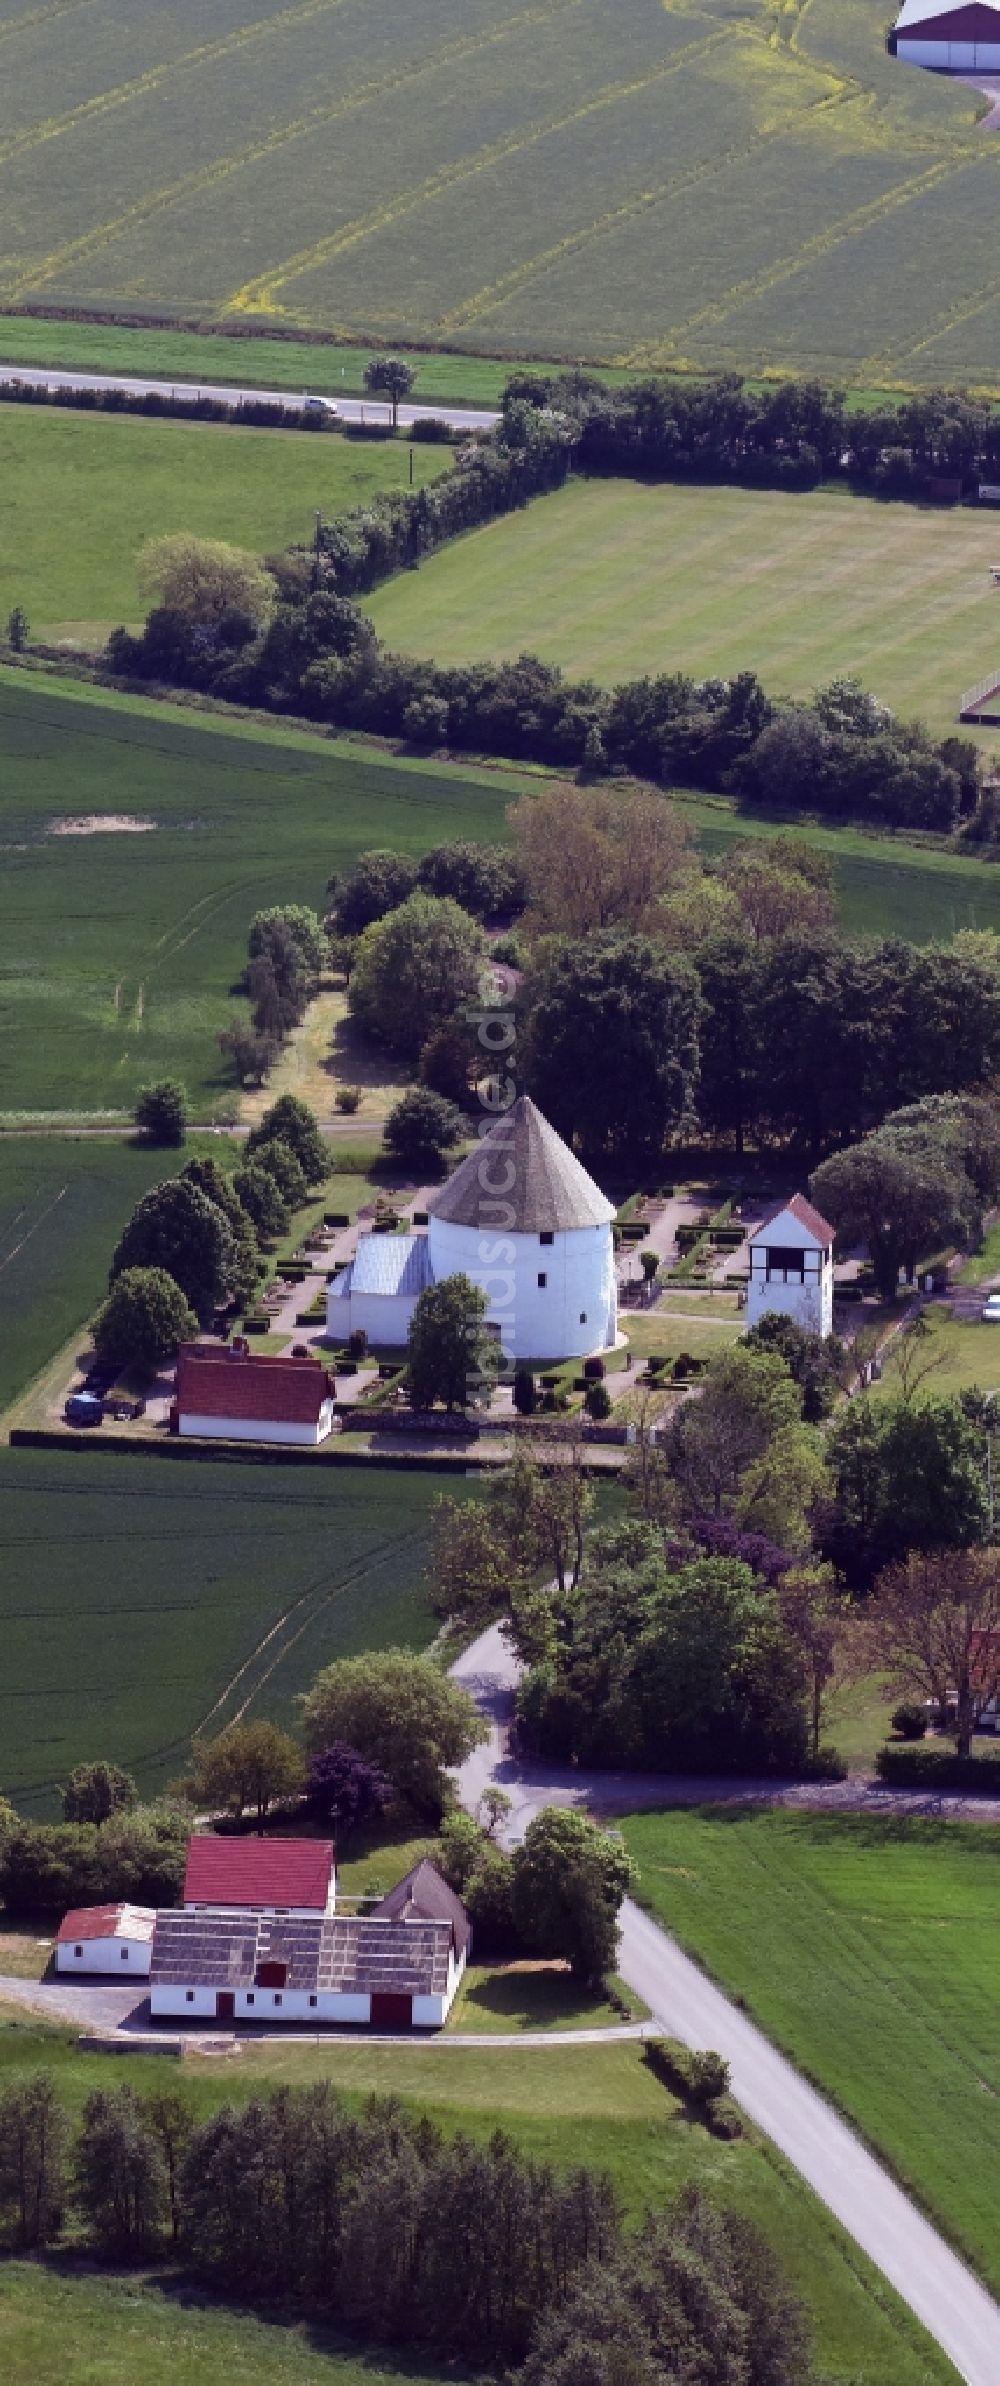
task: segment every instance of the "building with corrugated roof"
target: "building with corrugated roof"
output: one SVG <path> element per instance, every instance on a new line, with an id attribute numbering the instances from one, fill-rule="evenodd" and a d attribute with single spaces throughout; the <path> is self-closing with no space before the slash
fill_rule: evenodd
<path id="1" fill-rule="evenodd" d="M 1000 0 L 965 0 L 953 7 L 942 6 L 942 0 L 905 0 L 889 38 L 890 51 L 902 59 L 936 71 L 972 77 L 980 73 L 1000 74 Z"/>
<path id="2" fill-rule="evenodd" d="M 489 1303 L 488 1320 L 509 1359 L 542 1361 L 584 1356 L 613 1346 L 618 1325 L 612 1227 L 615 1208 L 530 1098 L 522 1095 L 492 1126 L 428 1203 L 429 1225 L 426 1236 L 369 1236 L 360 1243 L 355 1259 L 328 1290 L 328 1333 L 333 1340 L 362 1327 L 373 1349 L 403 1346 L 421 1290 L 461 1273 L 483 1288 Z"/>
<path id="3" fill-rule="evenodd" d="M 122 1902 L 68 1911 L 62 1920 L 56 1940 L 56 1972 L 84 1976 L 145 1977 L 149 1975 L 153 1933 L 157 1917 L 155 1910 Z"/>

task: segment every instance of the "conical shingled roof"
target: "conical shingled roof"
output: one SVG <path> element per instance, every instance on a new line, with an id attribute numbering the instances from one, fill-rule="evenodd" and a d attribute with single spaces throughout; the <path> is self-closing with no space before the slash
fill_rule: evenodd
<path id="1" fill-rule="evenodd" d="M 496 1232 L 559 1232 L 609 1224 L 615 1214 L 614 1207 L 528 1096 L 522 1096 L 495 1123 L 440 1191 L 429 1198 L 428 1207 L 436 1220 Z"/>

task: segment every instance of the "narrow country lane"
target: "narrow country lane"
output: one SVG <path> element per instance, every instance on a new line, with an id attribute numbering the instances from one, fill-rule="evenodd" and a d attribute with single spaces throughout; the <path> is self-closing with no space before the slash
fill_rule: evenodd
<path id="1" fill-rule="evenodd" d="M 969 2386 L 997 2386 L 1000 2379 L 1000 2308 L 836 2112 L 661 1928 L 628 1899 L 623 1908 L 619 1971 L 667 2032 L 692 2047 L 713 2048 L 729 2061 L 734 2095 L 753 2122 L 765 2132 L 900 2295 Z M 534 1813 L 550 1803 L 596 1804 L 624 1808 L 623 1777 L 556 1774 L 547 1782 L 540 1768 L 523 1768 L 510 1753 L 507 1740 L 519 1667 L 496 1625 L 465 1651 L 452 1670 L 476 1699 L 490 1723 L 490 1742 L 473 1754 L 458 1774 L 460 1797 L 474 1809 L 488 1782 L 497 1779 L 514 1801 L 508 1836 L 519 1841 Z M 646 1802 L 669 1803 L 670 1785 L 646 1779 Z"/>
<path id="2" fill-rule="evenodd" d="M 261 402 L 287 407 L 299 404 L 302 393 L 287 389 L 274 391 L 205 381 L 192 382 L 123 374 L 99 374 L 81 370 L 49 368 L 0 362 L 0 381 L 16 380 L 29 387 L 43 387 L 53 392 L 69 389 L 122 390 L 136 397 L 151 394 L 194 401 L 205 395 L 229 404 Z M 417 420 L 436 419 L 459 431 L 491 427 L 498 419 L 497 410 L 481 410 L 425 402 L 400 404 L 398 411 L 399 428 L 406 430 Z M 335 402 L 340 419 L 352 424 L 386 425 L 392 421 L 391 403 L 376 400 L 338 397 Z"/>

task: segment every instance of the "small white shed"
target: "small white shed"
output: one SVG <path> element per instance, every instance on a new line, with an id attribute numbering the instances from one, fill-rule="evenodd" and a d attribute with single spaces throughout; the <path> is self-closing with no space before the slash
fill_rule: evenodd
<path id="1" fill-rule="evenodd" d="M 768 1312 L 789 1317 L 806 1331 L 826 1337 L 833 1331 L 833 1261 L 834 1229 L 802 1194 L 795 1194 L 789 1202 L 777 1206 L 750 1235 L 750 1272 L 746 1314 L 747 1328 L 755 1327 Z"/>
<path id="2" fill-rule="evenodd" d="M 59 1974 L 78 1974 L 82 1976 L 149 1977 L 153 1935 L 157 1917 L 154 1910 L 125 1903 L 71 1910 L 64 1916 L 56 1941 L 56 1969 Z"/>

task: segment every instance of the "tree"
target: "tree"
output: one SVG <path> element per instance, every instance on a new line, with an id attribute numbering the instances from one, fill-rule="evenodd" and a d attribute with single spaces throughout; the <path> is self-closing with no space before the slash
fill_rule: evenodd
<path id="1" fill-rule="evenodd" d="M 577 1136 L 586 1150 L 613 1158 L 658 1157 L 670 1137 L 692 1117 L 698 1069 L 701 1002 L 697 978 L 690 962 L 642 936 L 612 934 L 547 950 L 530 974 L 523 995 L 527 1015 L 525 1075 L 533 1097 L 567 1141 Z"/>
<path id="2" fill-rule="evenodd" d="M 529 1416 L 534 1413 L 537 1405 L 537 1392 L 533 1370 L 523 1362 L 515 1368 L 513 1382 L 513 1404 L 518 1416 Z"/>
<path id="3" fill-rule="evenodd" d="M 303 1729 L 310 1755 L 343 1741 L 381 1769 L 393 1783 L 396 1791 L 420 1812 L 438 1817 L 450 1801 L 447 1769 L 461 1764 L 488 1736 L 488 1728 L 468 1693 L 429 1660 L 397 1648 L 333 1662 L 321 1672 L 303 1703 Z"/>
<path id="4" fill-rule="evenodd" d="M 361 1026 L 393 1052 L 415 1060 L 433 1031 L 462 1008 L 476 1002 L 487 949 L 481 927 L 450 898 L 439 899 L 416 892 L 401 905 L 365 930 L 358 941 L 348 993 L 349 1007 Z"/>
<path id="5" fill-rule="evenodd" d="M 314 910 L 298 905 L 284 905 L 257 912 L 251 921 L 248 939 L 248 953 L 251 963 L 271 950 L 276 933 L 290 937 L 298 955 L 306 990 L 310 994 L 315 992 L 329 959 L 328 939 L 321 922 Z"/>
<path id="6" fill-rule="evenodd" d="M 759 839 L 738 845 L 725 857 L 720 873 L 724 886 L 734 895 L 743 926 L 756 942 L 792 933 L 802 935 L 835 927 L 837 912 L 831 870 L 820 855 L 818 872 L 814 869 L 811 849 L 793 844 L 790 839 L 780 838 L 764 842 Z"/>
<path id="7" fill-rule="evenodd" d="M 239 547 L 181 532 L 147 540 L 140 553 L 138 571 L 140 589 L 145 601 L 169 612 L 178 613 L 200 627 L 217 631 L 227 617 L 240 616 L 253 627 L 263 624 L 272 608 L 275 591 L 273 580 L 257 558 Z"/>
<path id="8" fill-rule="evenodd" d="M 691 1513 L 720 1513 L 736 1495 L 745 1470 L 762 1457 L 777 1434 L 800 1423 L 802 1398 L 778 1352 L 755 1352 L 737 1344 L 711 1361 L 699 1399 L 682 1404 L 672 1420 L 667 1447 L 677 1480 Z"/>
<path id="9" fill-rule="evenodd" d="M 327 892 L 331 902 L 331 917 L 340 936 L 357 936 L 374 922 L 402 905 L 414 891 L 418 882 L 418 865 L 414 857 L 387 850 L 373 849 L 359 855 L 353 872 L 343 878 L 334 877 L 328 883 Z M 433 892 L 452 892 L 448 888 Z"/>
<path id="10" fill-rule="evenodd" d="M 776 1431 L 764 1452 L 746 1468 L 741 1477 L 735 1512 L 742 1530 L 758 1533 L 790 1552 L 802 1556 L 811 1548 L 813 1521 L 831 1484 L 819 1434 L 806 1424 L 789 1424 Z"/>
<path id="11" fill-rule="evenodd" d="M 977 1235 L 981 1210 L 969 1179 L 936 1157 L 897 1150 L 877 1134 L 860 1144 L 831 1156 L 810 1177 L 810 1196 L 835 1227 L 842 1246 L 867 1245 L 880 1294 L 887 1299 L 895 1293 L 900 1269 L 911 1275 L 919 1259 L 953 1241 L 965 1242 Z"/>
<path id="12" fill-rule="evenodd" d="M 272 1238 L 282 1234 L 287 1226 L 289 1214 L 288 1207 L 276 1178 L 268 1169 L 248 1159 L 237 1173 L 234 1182 L 235 1190 L 257 1233 Z"/>
<path id="13" fill-rule="evenodd" d="M 197 1334 L 198 1320 L 179 1285 L 163 1268 L 128 1268 L 117 1278 L 93 1325 L 94 1348 L 98 1358 L 143 1374 L 152 1374 L 161 1363 L 175 1357 L 179 1344 Z"/>
<path id="14" fill-rule="evenodd" d="M 138 1789 L 132 1777 L 115 1764 L 99 1760 L 75 1768 L 61 1793 L 63 1815 L 66 1822 L 102 1825 L 115 1813 L 132 1811 L 138 1803 Z"/>
<path id="15" fill-rule="evenodd" d="M 289 1147 L 295 1155 L 309 1187 L 322 1184 L 329 1172 L 329 1154 L 314 1113 L 306 1104 L 291 1094 L 283 1094 L 271 1105 L 250 1133 L 247 1142 L 247 1151 L 254 1152 L 261 1144 L 277 1141 Z"/>
<path id="16" fill-rule="evenodd" d="M 187 1102 L 183 1087 L 177 1081 L 165 1080 L 141 1088 L 134 1110 L 135 1125 L 151 1144 L 177 1146 L 184 1144 L 187 1121 Z"/>
<path id="17" fill-rule="evenodd" d="M 274 1138 L 254 1145 L 253 1166 L 256 1171 L 264 1171 L 272 1177 L 288 1210 L 293 1211 L 303 1206 L 307 1198 L 308 1190 L 306 1179 L 294 1150 L 284 1141 Z"/>
<path id="18" fill-rule="evenodd" d="M 504 846 L 453 841 L 429 850 L 421 859 L 418 876 L 421 887 L 435 897 L 452 897 L 469 913 L 484 920 L 503 915 L 515 915 L 523 909 L 528 894 L 523 873 L 515 856 Z"/>
<path id="19" fill-rule="evenodd" d="M 586 1817 L 573 1811 L 548 1808 L 531 1821 L 514 1862 L 514 1912 L 525 1941 L 541 1954 L 567 1960 L 575 1978 L 594 1985 L 614 1970 L 618 1948 L 618 1909 L 633 1883 L 633 1866 L 623 1848 Z"/>
<path id="20" fill-rule="evenodd" d="M 507 1547 L 500 1531 L 493 1502 L 480 1499 L 455 1500 L 443 1497 L 435 1505 L 430 1573 L 434 1611 L 447 1620 L 478 1630 L 506 1609 L 510 1593 L 510 1567 Z"/>
<path id="21" fill-rule="evenodd" d="M 520 800 L 509 812 L 517 856 L 529 894 L 528 932 L 581 939 L 606 930 L 640 930 L 654 925 L 660 900 L 683 878 L 689 878 L 694 864 L 690 832 L 680 814 L 664 795 L 647 787 L 557 785 Z"/>
<path id="22" fill-rule="evenodd" d="M 133 1269 L 162 1269 L 175 1280 L 199 1319 L 207 1320 L 232 1296 L 237 1262 L 233 1234 L 226 1216 L 198 1187 L 183 1177 L 154 1187 L 138 1204 L 115 1250 L 109 1275 L 112 1287 L 122 1274 Z"/>
<path id="23" fill-rule="evenodd" d="M 212 1741 L 195 1740 L 193 1751 L 193 1772 L 186 1791 L 192 1802 L 216 1812 L 225 1809 L 240 1819 L 248 1808 L 253 1810 L 261 1830 L 273 1803 L 296 1797 L 303 1787 L 305 1769 L 301 1751 L 292 1739 L 273 1724 L 263 1720 L 231 1724 Z"/>
<path id="24" fill-rule="evenodd" d="M 277 1057 L 279 1046 L 276 1037 L 258 1031 L 247 1023 L 225 1030 L 218 1037 L 219 1047 L 225 1057 L 231 1061 L 238 1082 L 241 1086 L 262 1087 Z"/>
<path id="25" fill-rule="evenodd" d="M 836 1336 L 822 1337 L 803 1328 L 792 1317 L 770 1310 L 744 1335 L 744 1347 L 749 1350 L 778 1352 L 802 1395 L 802 1417 L 807 1425 L 819 1424 L 830 1412 L 847 1379 L 849 1360 L 843 1344 Z"/>
<path id="26" fill-rule="evenodd" d="M 10 2082 L 0 2096 L 0 2210 L 10 2227 L 10 2242 L 20 2251 L 42 2249 L 59 2237 L 67 2188 L 68 2120 L 50 2073 L 36 2072 Z"/>
<path id="27" fill-rule="evenodd" d="M 420 1171 L 441 1171 L 448 1151 L 458 1144 L 467 1131 L 466 1123 L 456 1105 L 424 1086 L 416 1086 L 403 1095 L 388 1115 L 384 1132 L 385 1145 L 401 1165 Z"/>
<path id="28" fill-rule="evenodd" d="M 373 357 L 364 368 L 365 388 L 372 393 L 386 392 L 391 400 L 393 429 L 397 429 L 399 401 L 408 395 L 416 380 L 416 370 L 404 360 L 392 354 Z"/>
<path id="29" fill-rule="evenodd" d="M 833 1689 L 849 1677 L 852 1644 L 850 1604 L 836 1589 L 830 1566 L 815 1566 L 783 1571 L 776 1587 L 783 1627 L 799 1653 L 807 1681 L 810 1713 L 810 1748 L 814 1763 L 819 1758 L 825 1700 Z"/>
<path id="30" fill-rule="evenodd" d="M 144 2101 L 145 2116 L 158 2144 L 164 2168 L 167 2206 L 172 2245 L 178 2247 L 182 2225 L 182 2174 L 194 2127 L 191 2111 L 183 2095 L 174 2087 L 160 2087 Z"/>
<path id="31" fill-rule="evenodd" d="M 392 1784 L 381 1768 L 346 1743 L 339 1741 L 316 1753 L 309 1763 L 306 1786 L 306 1799 L 313 1813 L 348 1834 L 382 1815 L 392 1796 Z"/>
<path id="32" fill-rule="evenodd" d="M 15 605 L 8 616 L 7 633 L 8 644 L 15 653 L 24 653 L 30 634 L 30 623 L 23 607 Z"/>
<path id="33" fill-rule="evenodd" d="M 855 1398 L 830 1428 L 826 1448 L 835 1488 L 833 1511 L 822 1535 L 824 1550 L 854 1587 L 865 1590 L 880 1570 L 913 1550 L 943 1550 L 967 1547 L 986 1538 L 989 1517 L 982 1429 L 954 1399 L 929 1399 L 913 1402 Z"/>
<path id="34" fill-rule="evenodd" d="M 979 1704 L 1000 1691 L 1000 1551 L 991 1547 L 941 1551 L 913 1551 L 880 1577 L 866 1613 L 866 1634 L 875 1662 L 891 1676 L 894 1689 L 931 1699 L 942 1721 L 954 1705 L 954 1731 L 958 1755 L 968 1757 Z"/>
<path id="35" fill-rule="evenodd" d="M 487 1329 L 488 1296 L 461 1272 L 427 1288 L 418 1296 L 408 1334 L 408 1380 L 410 1401 L 415 1410 L 430 1408 L 439 1400 L 452 1412 L 475 1410 L 489 1405 L 501 1363 L 500 1345 Z"/>
<path id="36" fill-rule="evenodd" d="M 161 2145 L 134 2090 L 124 2086 L 113 2091 L 96 2091 L 88 2097 L 75 2158 L 76 2198 L 96 2251 L 106 2259 L 136 2262 L 146 2260 L 156 2249 L 167 2204 L 166 2170 Z"/>
<path id="37" fill-rule="evenodd" d="M 210 1155 L 189 1161 L 182 1172 L 182 1179 L 198 1188 L 226 1217 L 233 1239 L 232 1291 L 234 1299 L 245 1304 L 252 1298 L 256 1287 L 260 1253 L 253 1222 L 239 1198 L 234 1185 Z"/>

